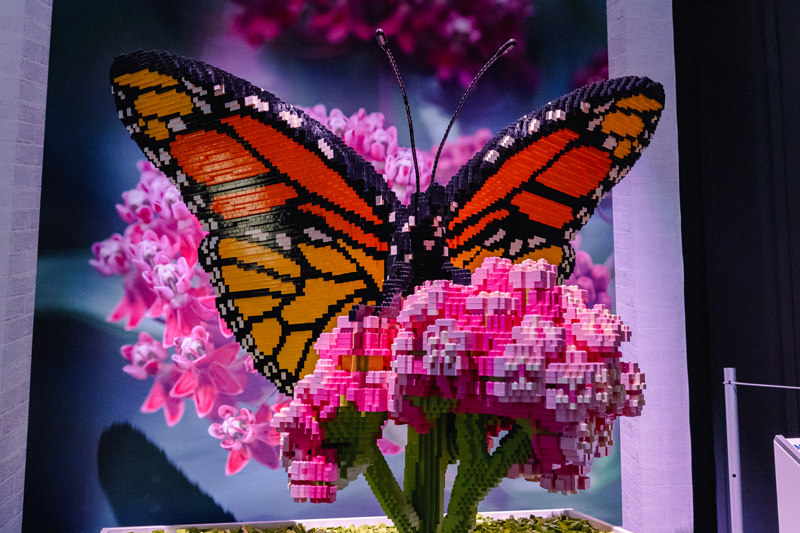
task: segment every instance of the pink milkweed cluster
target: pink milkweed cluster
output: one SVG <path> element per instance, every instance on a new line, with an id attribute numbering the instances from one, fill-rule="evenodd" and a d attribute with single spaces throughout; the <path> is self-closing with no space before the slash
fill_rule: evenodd
<path id="1" fill-rule="evenodd" d="M 394 40 L 402 53 L 432 70 L 441 81 L 457 80 L 466 86 L 484 63 L 509 38 L 516 38 L 520 46 L 524 46 L 525 24 L 534 14 L 533 4 L 526 0 L 506 0 L 502 2 L 487 0 L 420 2 L 405 0 L 378 2 L 366 0 L 232 0 L 233 8 L 231 31 L 255 47 L 282 37 L 292 43 L 291 49 L 297 50 L 305 45 L 316 54 L 321 50 L 347 50 L 349 43 L 373 40 L 375 28 L 382 28 L 388 37 Z M 518 62 L 507 68 L 515 68 L 515 82 L 530 86 L 536 78 L 528 62 Z"/>
<path id="2" fill-rule="evenodd" d="M 124 280 L 124 294 L 107 319 L 112 322 L 125 321 L 126 330 L 135 329 L 146 316 L 164 323 L 164 334 L 159 340 L 142 331 L 136 343 L 121 347 L 121 353 L 127 362 L 122 371 L 139 380 L 152 380 L 152 386 L 141 408 L 146 413 L 163 410 L 168 426 L 174 426 L 183 417 L 186 400 L 193 400 L 197 416 L 212 420 L 211 434 L 223 440 L 222 446 L 230 451 L 225 471 L 230 474 L 240 471 L 251 458 L 271 468 L 278 468 L 277 433 L 269 427 L 269 420 L 277 407 L 266 400 L 275 393 L 275 388 L 254 371 L 251 358 L 240 352 L 240 347 L 221 320 L 215 305 L 215 296 L 207 275 L 198 264 L 197 249 L 205 234 L 196 218 L 186 207 L 177 189 L 147 161 L 137 164 L 142 176 L 137 187 L 122 194 L 123 203 L 116 206 L 119 215 L 128 225 L 123 233 L 94 244 L 91 264 L 103 275 L 121 275 Z M 226 428 L 231 425 L 232 412 L 238 410 L 241 404 L 257 406 L 254 421 L 247 419 L 252 431 L 233 436 Z M 246 408 L 241 408 L 242 413 L 252 413 Z"/>
<path id="3" fill-rule="evenodd" d="M 635 363 L 620 362 L 620 343 L 630 339 L 630 330 L 603 306 L 586 307 L 587 292 L 573 286 L 556 285 L 556 267 L 541 260 L 512 265 L 510 260 L 491 257 L 475 272 L 471 286 L 456 285 L 446 280 L 427 282 L 406 299 L 397 318 L 366 317 L 353 323 L 343 315 L 332 332 L 323 334 L 315 344 L 320 357 L 315 371 L 297 384 L 293 402 L 273 419 L 283 435 L 281 454 L 290 479 L 290 494 L 299 501 L 331 502 L 359 469 L 340 462 L 342 431 L 331 429 L 339 417 L 386 413 L 389 419 L 426 434 L 443 410 L 457 415 L 481 414 L 499 417 L 496 426 L 486 429 L 492 435 L 523 418 L 534 427 L 526 462 L 511 467 L 508 477 L 524 477 L 551 491 L 571 492 L 588 487 L 591 458 L 605 456 L 612 441 L 613 421 L 620 416 L 638 416 L 643 406 L 644 375 Z M 377 359 L 381 364 L 359 366 L 351 361 Z"/>

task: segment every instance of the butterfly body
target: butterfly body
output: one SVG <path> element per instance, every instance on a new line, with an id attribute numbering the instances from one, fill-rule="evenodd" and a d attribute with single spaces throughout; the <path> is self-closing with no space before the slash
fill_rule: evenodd
<path id="1" fill-rule="evenodd" d="M 333 326 L 337 317 L 356 306 L 386 315 L 399 310 L 399 299 L 427 279 L 450 279 L 464 285 L 486 256 L 504 256 L 516 261 L 544 258 L 559 266 L 562 280 L 569 276 L 575 254 L 569 244 L 605 193 L 626 174 L 650 139 L 663 106 L 663 89 L 646 78 L 625 78 L 582 88 L 515 122 L 488 142 L 445 186 L 434 184 L 424 193 L 416 193 L 407 207 L 400 203 L 381 175 L 344 142 L 306 114 L 258 87 L 204 63 L 163 52 L 138 52 L 117 58 L 111 70 L 112 88 L 121 120 L 150 160 L 178 186 L 187 205 L 209 233 L 199 248 L 199 261 L 209 273 L 216 292 L 218 309 L 243 347 L 253 355 L 255 366 L 287 392 L 315 366 L 314 340 Z"/>

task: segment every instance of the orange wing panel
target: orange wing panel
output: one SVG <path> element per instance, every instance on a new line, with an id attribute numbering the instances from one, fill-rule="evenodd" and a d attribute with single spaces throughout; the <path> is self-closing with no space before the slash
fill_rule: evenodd
<path id="1" fill-rule="evenodd" d="M 511 157 L 496 174 L 490 177 L 470 201 L 463 208 L 451 224 L 451 228 L 494 203 L 499 198 L 503 197 L 530 179 L 531 175 L 543 166 L 565 147 L 569 141 L 578 137 L 577 133 L 568 129 L 564 129 L 551 134 L 543 138 Z"/>
<path id="2" fill-rule="evenodd" d="M 551 188 L 577 198 L 583 196 L 597 188 L 602 181 L 607 175 L 611 166 L 609 154 L 591 146 L 581 146 L 564 154 L 548 169 L 538 176 L 535 180 Z"/>
<path id="3" fill-rule="evenodd" d="M 244 190 L 217 196 L 212 202 L 212 209 L 226 219 L 231 219 L 268 212 L 272 207 L 284 205 L 287 200 L 298 197 L 296 192 L 293 188 L 281 183 Z"/>
<path id="4" fill-rule="evenodd" d="M 243 146 L 237 141 L 224 134 L 214 131 L 201 131 L 180 136 L 171 143 L 171 155 L 178 161 L 184 172 L 198 182 L 208 185 L 214 185 L 254 176 L 267 172 L 267 168 Z"/>
<path id="5" fill-rule="evenodd" d="M 305 148 L 273 128 L 263 124 L 256 119 L 237 115 L 222 120 L 222 122 L 229 124 L 249 143 L 268 159 L 281 172 L 285 173 L 312 193 L 317 194 L 375 224 L 382 224 L 370 208 L 345 181 L 343 177 L 325 165 L 316 154 L 311 153 Z"/>
<path id="6" fill-rule="evenodd" d="M 532 220 L 556 228 L 562 228 L 565 224 L 573 219 L 572 208 L 528 192 L 524 191 L 512 198 L 511 203 L 516 206 Z"/>

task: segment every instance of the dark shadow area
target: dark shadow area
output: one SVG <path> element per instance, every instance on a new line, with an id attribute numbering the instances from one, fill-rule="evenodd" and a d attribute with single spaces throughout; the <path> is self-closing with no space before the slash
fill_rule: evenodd
<path id="1" fill-rule="evenodd" d="M 100 484 L 109 501 L 120 526 L 152 524 L 222 523 L 235 521 L 233 515 L 225 511 L 169 461 L 164 452 L 148 440 L 143 433 L 126 423 L 113 425 L 102 433 L 98 446 L 97 463 Z"/>

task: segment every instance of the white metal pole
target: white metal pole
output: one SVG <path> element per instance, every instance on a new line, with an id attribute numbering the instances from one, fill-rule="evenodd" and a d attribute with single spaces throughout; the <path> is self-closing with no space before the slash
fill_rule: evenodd
<path id="1" fill-rule="evenodd" d="M 736 368 L 724 368 L 725 403 L 726 408 L 727 449 L 730 516 L 730 533 L 743 533 L 743 521 L 741 487 L 739 436 L 738 411 L 736 381 Z"/>

